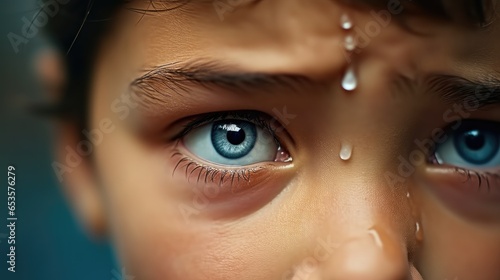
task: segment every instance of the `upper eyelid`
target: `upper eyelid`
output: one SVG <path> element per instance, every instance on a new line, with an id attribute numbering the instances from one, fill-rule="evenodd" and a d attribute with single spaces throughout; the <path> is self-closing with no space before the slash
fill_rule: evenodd
<path id="1" fill-rule="evenodd" d="M 240 119 L 246 121 L 252 122 L 271 133 L 275 139 L 276 135 L 275 136 L 276 129 L 267 123 L 274 119 L 270 116 L 262 112 L 252 111 L 228 111 L 226 112 L 216 112 L 198 116 L 193 118 L 193 120 L 184 125 L 184 129 L 182 131 L 178 136 L 178 138 L 182 137 L 186 135 L 191 131 L 204 125 L 217 121 L 228 119 Z"/>
<path id="2" fill-rule="evenodd" d="M 500 134 L 500 122 L 488 120 L 476 119 L 463 119 L 458 122 L 453 122 L 442 128 L 442 129 L 447 137 L 447 142 L 452 134 L 457 132 L 461 132 L 469 126 L 476 125 L 480 129 L 485 128 L 483 127 L 492 128 L 496 132 Z M 434 154 L 438 146 L 444 143 L 437 143 L 432 140 L 434 146 L 429 152 L 432 154 Z M 461 124 L 457 127 L 454 127 L 459 123 Z"/>
<path id="3" fill-rule="evenodd" d="M 444 130 L 447 134 L 465 129 L 466 129 L 470 126 L 475 126 L 479 129 L 486 128 L 490 129 L 491 128 L 495 131 L 499 133 L 500 133 L 500 122 L 490 120 L 474 119 L 464 119 L 466 120 L 461 120 L 460 126 L 456 128 L 453 127 L 456 126 L 457 122 L 454 122 L 445 127 Z"/>

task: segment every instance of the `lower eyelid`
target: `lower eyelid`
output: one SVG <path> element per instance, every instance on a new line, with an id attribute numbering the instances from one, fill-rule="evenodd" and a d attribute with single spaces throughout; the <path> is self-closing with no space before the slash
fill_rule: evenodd
<path id="1" fill-rule="evenodd" d="M 447 185 L 465 191 L 472 191 L 487 195 L 499 195 L 500 199 L 500 171 L 490 172 L 469 170 L 469 169 L 450 166 L 431 166 L 426 169 L 427 177 L 431 179 L 431 181 L 441 185 Z"/>
<path id="2" fill-rule="evenodd" d="M 257 184 L 262 183 L 264 177 L 274 175 L 285 167 L 288 169 L 292 167 L 292 163 L 278 162 L 266 162 L 258 163 L 243 167 L 225 166 L 219 166 L 208 162 L 204 162 L 200 159 L 194 159 L 185 148 L 184 149 L 179 142 L 176 147 L 176 151 L 173 152 L 171 158 L 175 164 L 172 172 L 172 176 L 181 173 L 189 183 L 203 184 L 210 183 L 215 183 L 221 185 L 233 187 L 233 185 L 239 184 L 239 189 L 247 189 L 252 187 Z"/>
<path id="3" fill-rule="evenodd" d="M 425 179 L 423 178 L 424 187 L 439 200 L 442 204 L 450 209 L 454 213 L 461 217 L 473 222 L 500 224 L 500 174 L 491 174 L 474 172 L 459 168 L 444 166 L 431 166 L 426 169 Z"/>
<path id="4" fill-rule="evenodd" d="M 173 177 L 173 184 L 181 187 L 176 189 L 181 192 L 185 203 L 197 207 L 202 202 L 202 209 L 197 209 L 199 213 L 198 218 L 218 219 L 242 217 L 256 211 L 275 199 L 289 184 L 295 173 L 292 168 L 293 164 L 275 163 L 269 163 L 257 165 L 250 168 L 234 168 L 224 169 L 202 164 L 190 158 L 175 148 L 170 150 L 169 168 Z M 179 163 L 175 172 L 172 170 Z"/>
<path id="5" fill-rule="evenodd" d="M 176 171 L 183 171 L 185 176 L 189 182 L 206 184 L 209 183 L 216 183 L 220 185 L 224 185 L 230 180 L 232 185 L 235 179 L 239 182 L 243 180 L 249 183 L 251 175 L 263 169 L 258 167 L 250 168 L 236 168 L 224 169 L 203 164 L 200 163 L 180 153 L 173 155 L 180 158 L 172 171 L 172 175 L 175 176 Z"/>

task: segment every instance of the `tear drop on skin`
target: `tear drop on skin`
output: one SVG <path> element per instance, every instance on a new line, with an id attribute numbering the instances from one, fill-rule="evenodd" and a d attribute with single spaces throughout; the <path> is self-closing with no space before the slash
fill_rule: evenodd
<path id="1" fill-rule="evenodd" d="M 354 70 L 352 66 L 350 66 L 347 70 L 342 80 L 342 88 L 347 91 L 352 91 L 356 89 L 357 87 L 357 79 L 355 75 Z"/>
<path id="2" fill-rule="evenodd" d="M 345 143 L 344 142 L 341 146 L 340 154 L 340 158 L 345 161 L 348 161 L 352 156 L 352 149 L 353 151 L 352 145 Z"/>
<path id="3" fill-rule="evenodd" d="M 346 35 L 344 42 L 344 46 L 345 50 L 349 51 L 349 52 L 353 51 L 356 47 L 356 43 L 353 36 L 349 35 L 347 37 Z"/>
<path id="4" fill-rule="evenodd" d="M 347 14 L 343 14 L 340 19 L 341 27 L 345 30 L 350 30 L 353 26 L 353 24 L 350 18 Z"/>
<path id="5" fill-rule="evenodd" d="M 383 247 L 383 242 L 381 238 L 380 233 L 375 229 L 370 229 L 368 232 L 372 237 L 373 238 L 375 243 L 378 247 L 382 249 L 384 246 Z"/>
<path id="6" fill-rule="evenodd" d="M 421 242 L 423 239 L 424 238 L 422 228 L 421 229 L 420 223 L 416 222 L 416 229 L 415 231 L 416 239 Z"/>

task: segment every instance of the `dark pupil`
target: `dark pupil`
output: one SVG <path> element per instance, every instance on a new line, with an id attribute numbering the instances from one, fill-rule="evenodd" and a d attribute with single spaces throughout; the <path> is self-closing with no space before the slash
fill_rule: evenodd
<path id="1" fill-rule="evenodd" d="M 465 138 L 465 143 L 469 149 L 477 151 L 483 148 L 486 140 L 483 134 L 476 130 L 472 131 L 470 131 L 466 133 Z"/>
<path id="2" fill-rule="evenodd" d="M 242 143 L 245 139 L 246 136 L 244 130 L 242 129 L 241 128 L 238 132 L 234 131 L 228 131 L 227 134 L 227 140 L 233 145 L 238 145 Z"/>

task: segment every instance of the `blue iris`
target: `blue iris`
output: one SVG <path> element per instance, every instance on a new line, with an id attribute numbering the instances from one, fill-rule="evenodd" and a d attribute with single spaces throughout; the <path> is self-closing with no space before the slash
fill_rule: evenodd
<path id="1" fill-rule="evenodd" d="M 239 159 L 249 154 L 254 147 L 257 141 L 257 130 L 255 124 L 246 121 L 230 120 L 225 120 L 221 121 L 218 121 L 213 124 L 211 134 L 211 139 L 213 146 L 218 154 L 228 159 Z"/>
<path id="2" fill-rule="evenodd" d="M 459 155 L 468 162 L 473 164 L 484 165 L 493 159 L 498 153 L 500 146 L 500 135 L 493 131 L 486 129 L 465 129 L 467 130 L 462 130 L 455 134 L 454 139 L 454 144 Z"/>
<path id="3" fill-rule="evenodd" d="M 461 123 L 461 127 L 456 130 L 450 129 L 444 142 L 436 146 L 435 157 L 439 164 L 446 164 L 466 168 L 496 168 L 500 167 L 500 123 L 481 120 L 465 120 Z"/>

